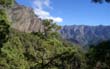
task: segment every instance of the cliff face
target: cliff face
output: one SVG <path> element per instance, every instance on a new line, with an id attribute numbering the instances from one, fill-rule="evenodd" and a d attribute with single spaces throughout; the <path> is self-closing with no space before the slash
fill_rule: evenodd
<path id="1" fill-rule="evenodd" d="M 60 31 L 61 34 L 63 38 L 70 41 L 74 43 L 77 43 L 84 46 L 85 45 L 96 44 L 102 41 L 109 40 L 110 40 L 110 26 L 88 26 L 78 25 L 80 26 L 76 25 L 71 25 L 73 26 L 64 26 Z"/>
<path id="2" fill-rule="evenodd" d="M 42 20 L 40 19 L 36 16 L 31 8 L 29 8 L 16 4 L 15 5 L 12 9 L 8 9 L 9 18 L 10 18 L 13 23 L 11 27 L 18 30 L 22 32 L 43 32 L 44 30 L 44 26 L 42 24 Z"/>

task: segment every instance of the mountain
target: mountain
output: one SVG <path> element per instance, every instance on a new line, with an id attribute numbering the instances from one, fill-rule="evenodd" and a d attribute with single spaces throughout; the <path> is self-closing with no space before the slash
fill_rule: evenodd
<path id="1" fill-rule="evenodd" d="M 14 0 L 0 0 L 0 3 L 2 7 L 0 9 L 0 69 L 86 69 L 86 64 L 83 52 L 78 46 L 71 44 L 68 42 L 63 41 L 58 34 L 57 29 L 61 28 L 60 27 L 50 20 L 43 20 L 43 23 L 42 20 L 38 19 L 38 17 L 34 15 L 32 9 L 24 7 L 24 6 L 15 5 L 12 9 L 10 9 L 12 4 Z M 45 26 L 45 32 L 42 33 L 44 27 L 42 26 Z M 35 33 L 29 33 L 31 32 L 37 32 Z M 11 30 L 10 28 L 11 25 Z"/>
<path id="2" fill-rule="evenodd" d="M 61 30 L 60 29 L 60 34 L 61 34 L 63 38 L 74 43 L 76 43 L 84 46 L 87 45 L 96 44 L 103 41 L 110 40 L 110 26 L 102 26 L 104 25 L 94 26 L 80 25 L 72 25 L 70 26 L 63 26 Z"/>
<path id="3" fill-rule="evenodd" d="M 110 26 L 101 26 L 103 25 L 98 26 L 94 26 L 78 25 L 74 25 L 70 26 L 63 26 L 61 30 L 60 31 L 61 34 L 63 38 L 74 43 L 76 43 L 84 46 L 86 45 L 95 44 L 105 40 L 109 40 L 110 38 Z M 26 7 L 22 5 L 18 5 L 16 2 L 15 4 L 12 8 L 8 8 L 7 11 L 9 19 L 13 24 L 12 23 L 11 28 L 13 28 L 22 32 L 44 32 L 44 26 L 41 19 L 37 17 L 39 16 L 35 15 L 32 8 Z M 2 8 L 1 6 L 0 8 Z"/>
<path id="4" fill-rule="evenodd" d="M 8 10 L 8 14 L 10 19 L 8 19 L 12 21 L 12 23 L 13 23 L 11 27 L 20 31 L 25 32 L 43 32 L 44 31 L 44 27 L 42 23 L 42 21 L 39 17 L 38 19 L 38 16 L 35 15 L 33 11 L 33 9 L 26 7 L 22 5 L 18 5 L 16 2 L 15 4 L 12 8 L 6 9 Z"/>

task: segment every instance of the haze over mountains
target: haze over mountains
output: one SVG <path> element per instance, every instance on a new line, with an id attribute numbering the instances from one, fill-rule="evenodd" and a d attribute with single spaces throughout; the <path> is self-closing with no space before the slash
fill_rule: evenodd
<path id="1" fill-rule="evenodd" d="M 104 25 L 94 26 L 80 25 L 72 25 L 70 26 L 63 26 L 61 30 L 60 31 L 61 34 L 63 38 L 70 41 L 74 43 L 77 43 L 84 46 L 87 45 L 96 44 L 103 41 L 110 40 L 110 26 L 102 26 Z"/>

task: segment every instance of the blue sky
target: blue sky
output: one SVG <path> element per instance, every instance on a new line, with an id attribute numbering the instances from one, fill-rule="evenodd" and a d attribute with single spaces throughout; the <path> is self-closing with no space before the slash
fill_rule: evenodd
<path id="1" fill-rule="evenodd" d="M 92 3 L 91 0 L 16 0 L 18 3 L 29 7 L 33 8 L 33 9 L 36 15 L 37 14 L 40 18 L 44 19 L 46 18 L 50 19 L 48 18 L 55 20 L 53 21 L 60 22 L 57 24 L 62 25 L 75 25 L 73 24 L 78 25 L 110 25 L 110 3 L 96 4 Z"/>

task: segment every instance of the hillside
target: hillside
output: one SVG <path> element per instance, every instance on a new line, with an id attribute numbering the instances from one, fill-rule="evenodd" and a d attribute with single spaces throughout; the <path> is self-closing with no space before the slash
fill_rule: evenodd
<path id="1" fill-rule="evenodd" d="M 61 30 L 60 31 L 61 34 L 63 38 L 70 41 L 74 43 L 77 43 L 84 46 L 85 45 L 97 44 L 103 41 L 110 40 L 110 26 L 105 26 L 101 25 L 97 26 L 93 26 L 79 25 L 73 25 L 69 26 L 63 26 Z"/>

